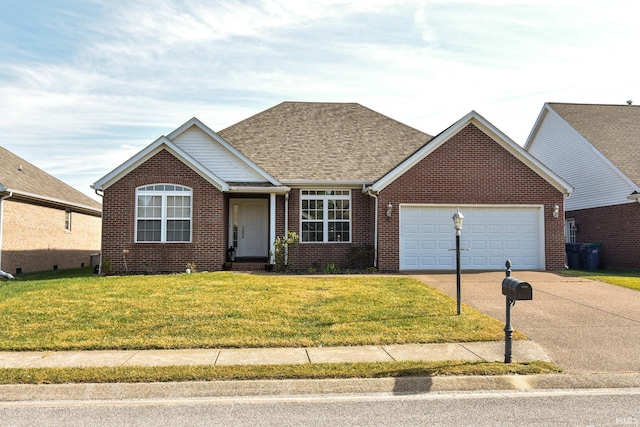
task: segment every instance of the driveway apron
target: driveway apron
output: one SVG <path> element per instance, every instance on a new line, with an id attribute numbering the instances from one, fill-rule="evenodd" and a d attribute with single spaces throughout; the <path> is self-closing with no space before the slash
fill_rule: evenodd
<path id="1" fill-rule="evenodd" d="M 558 366 L 571 373 L 620 372 L 640 372 L 640 292 L 583 278 L 568 277 L 549 272 L 513 271 L 512 276 L 531 284 L 533 291 L 533 301 L 517 301 L 511 312 L 511 325 L 542 347 Z M 461 298 L 463 303 L 504 322 L 506 313 L 504 296 L 501 291 L 501 283 L 505 276 L 504 272 L 463 272 L 461 278 Z M 435 274 L 411 274 L 412 277 L 441 290 L 452 297 L 456 297 L 456 274 Z"/>

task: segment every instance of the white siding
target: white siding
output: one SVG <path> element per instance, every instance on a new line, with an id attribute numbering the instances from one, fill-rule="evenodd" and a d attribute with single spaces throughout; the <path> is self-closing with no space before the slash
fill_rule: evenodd
<path id="1" fill-rule="evenodd" d="M 618 171 L 589 143 L 565 121 L 552 110 L 545 113 L 537 133 L 528 146 L 528 151 L 561 177 L 575 187 L 575 191 L 565 202 L 565 211 L 621 204 L 631 202 L 625 197 L 633 192 L 631 186 L 623 179 Z"/>
<path id="2" fill-rule="evenodd" d="M 191 156 L 226 182 L 265 182 L 265 179 L 247 165 L 241 160 L 196 126 L 192 126 L 191 128 L 181 134 L 173 140 L 174 143 Z"/>

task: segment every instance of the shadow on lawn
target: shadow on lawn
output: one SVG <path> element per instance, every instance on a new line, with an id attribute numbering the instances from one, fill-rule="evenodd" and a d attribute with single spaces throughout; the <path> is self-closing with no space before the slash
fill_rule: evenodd
<path id="1" fill-rule="evenodd" d="M 87 277 L 96 277 L 93 267 L 86 267 L 84 268 L 57 270 L 51 270 L 39 272 L 23 273 L 15 275 L 15 280 L 23 282 L 28 281 L 50 280 L 61 279 L 65 279 Z"/>

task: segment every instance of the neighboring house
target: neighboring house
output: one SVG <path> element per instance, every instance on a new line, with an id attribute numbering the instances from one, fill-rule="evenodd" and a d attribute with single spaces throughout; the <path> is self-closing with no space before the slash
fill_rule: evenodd
<path id="1" fill-rule="evenodd" d="M 161 137 L 92 185 L 103 194 L 103 256 L 109 260 L 115 271 L 181 271 L 191 261 L 201 270 L 220 270 L 227 259 L 227 249 L 233 246 L 237 261 L 266 261 L 276 238 L 294 230 L 302 241 L 288 257 L 297 270 L 375 266 L 380 271 L 435 270 L 455 270 L 455 236 L 451 217 L 458 207 L 464 215 L 462 246 L 472 250 L 462 253 L 463 269 L 500 270 L 508 257 L 517 269 L 561 269 L 565 265 L 563 221 L 553 216 L 554 209 L 562 214 L 564 197 L 573 190 L 570 186 L 475 112 L 471 112 L 435 138 L 357 104 L 285 102 L 216 133 L 194 117 L 167 136 Z"/>
<path id="2" fill-rule="evenodd" d="M 101 222 L 101 204 L 50 175 L 0 146 L 0 268 L 6 272 L 15 273 L 74 268 L 91 265 L 91 255 L 97 254 L 100 250 Z"/>
<path id="3" fill-rule="evenodd" d="M 631 105 L 599 105 L 556 103 L 547 103 L 543 107 L 525 146 L 528 151 L 575 187 L 575 192 L 566 202 L 565 212 L 567 243 L 601 243 L 600 262 L 603 267 L 640 268 L 640 156 L 640 107 Z"/>

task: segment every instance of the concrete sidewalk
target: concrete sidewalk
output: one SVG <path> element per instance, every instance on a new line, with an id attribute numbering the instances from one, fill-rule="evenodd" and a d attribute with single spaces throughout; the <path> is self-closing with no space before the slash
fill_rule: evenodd
<path id="1" fill-rule="evenodd" d="M 415 360 L 432 361 L 448 360 L 504 362 L 504 341 L 442 344 L 420 344 L 373 346 L 290 348 L 213 349 L 93 351 L 19 352 L 0 352 L 0 368 L 88 367 L 147 366 L 176 366 L 199 365 L 224 366 L 235 365 L 269 365 L 323 363 L 409 361 Z M 539 361 L 552 361 L 541 347 L 532 341 L 513 341 L 512 353 L 514 362 Z"/>

